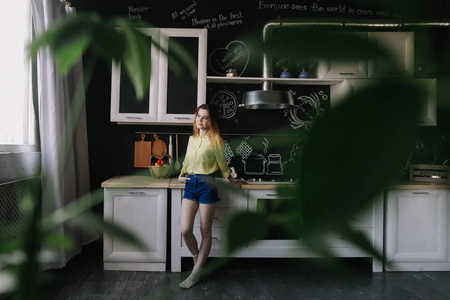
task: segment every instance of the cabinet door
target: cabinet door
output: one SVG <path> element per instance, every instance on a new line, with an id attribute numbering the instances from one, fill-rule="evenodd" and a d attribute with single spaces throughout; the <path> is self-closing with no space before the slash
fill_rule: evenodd
<path id="1" fill-rule="evenodd" d="M 167 190 L 163 189 L 126 189 L 110 188 L 105 190 L 104 215 L 105 219 L 123 227 L 133 233 L 147 247 L 147 251 L 138 248 L 113 236 L 105 234 L 104 239 L 104 254 L 105 270 L 108 263 L 113 270 L 118 265 L 122 264 L 122 269 L 132 269 L 125 264 L 139 268 L 148 263 L 146 270 L 157 270 L 164 271 L 166 258 L 167 204 Z M 142 263 L 142 266 L 136 266 L 136 263 Z M 151 263 L 154 263 L 153 269 Z"/>
<path id="2" fill-rule="evenodd" d="M 392 82 L 405 82 L 406 80 L 410 83 L 412 83 L 422 88 L 424 92 L 425 97 L 421 101 L 421 111 L 418 117 L 417 121 L 417 125 L 422 126 L 435 126 L 437 123 L 437 80 L 435 79 L 392 79 Z M 373 86 L 380 83 L 382 81 L 375 79 L 371 80 L 357 79 L 350 79 L 345 81 L 345 90 L 347 94 L 360 92 L 362 90 Z M 331 104 L 336 105 L 335 102 Z"/>
<path id="3" fill-rule="evenodd" d="M 151 51 L 151 74 L 149 90 L 143 99 L 137 99 L 134 88 L 123 66 L 119 63 L 117 64 L 113 62 L 112 67 L 111 94 L 111 111 L 110 120 L 114 122 L 131 123 L 145 123 L 157 121 L 157 108 L 159 65 L 159 56 L 160 51 L 156 45 L 152 42 Z M 141 31 L 148 36 L 148 40 L 159 43 L 159 29 L 151 28 L 142 28 Z"/>
<path id="4" fill-rule="evenodd" d="M 194 120 L 194 112 L 198 105 L 206 103 L 206 70 L 207 48 L 207 29 L 161 29 L 161 46 L 169 55 L 161 55 L 160 64 L 160 80 L 159 91 L 158 114 L 158 121 L 163 123 L 184 124 L 192 124 Z M 181 45 L 189 54 L 192 58 L 197 69 L 196 74 L 192 74 L 186 67 L 182 66 L 182 74 L 176 74 L 173 70 L 170 57 Z"/>
<path id="5" fill-rule="evenodd" d="M 368 70 L 368 62 L 367 58 L 362 57 L 353 59 L 352 58 L 348 58 L 344 60 L 340 59 L 332 59 L 321 62 L 318 70 L 319 78 L 333 78 L 337 79 L 348 78 L 367 78 Z M 348 34 L 354 35 L 356 38 L 361 39 L 367 40 L 367 32 L 353 32 Z M 319 74 L 325 74 L 322 76 Z"/>
<path id="6" fill-rule="evenodd" d="M 426 268 L 430 268 L 430 263 L 448 262 L 448 237 L 449 215 L 448 194 L 447 190 L 395 190 L 387 193 L 386 225 L 385 229 L 386 233 L 386 252 L 387 270 L 421 270 Z"/>
<path id="7" fill-rule="evenodd" d="M 369 78 L 411 78 L 414 74 L 414 32 L 369 32 L 369 40 L 373 41 L 379 47 L 386 49 L 387 53 L 392 59 L 382 58 L 369 58 Z"/>

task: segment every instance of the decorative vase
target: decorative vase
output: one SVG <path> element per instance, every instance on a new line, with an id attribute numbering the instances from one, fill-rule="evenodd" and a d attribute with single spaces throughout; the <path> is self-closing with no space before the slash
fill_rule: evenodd
<path id="1" fill-rule="evenodd" d="M 302 70 L 299 75 L 299 78 L 310 78 L 310 73 L 303 68 L 302 69 Z"/>
<path id="2" fill-rule="evenodd" d="M 291 78 L 291 74 L 286 68 L 282 73 L 281 71 L 280 78 Z"/>

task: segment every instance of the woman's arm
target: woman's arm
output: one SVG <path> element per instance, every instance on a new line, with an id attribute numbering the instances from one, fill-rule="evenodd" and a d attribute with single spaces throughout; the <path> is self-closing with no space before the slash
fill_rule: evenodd
<path id="1" fill-rule="evenodd" d="M 230 183 L 234 185 L 235 187 L 240 188 L 243 184 L 247 184 L 247 182 L 242 180 L 233 178 L 231 174 L 227 179 L 228 179 Z"/>

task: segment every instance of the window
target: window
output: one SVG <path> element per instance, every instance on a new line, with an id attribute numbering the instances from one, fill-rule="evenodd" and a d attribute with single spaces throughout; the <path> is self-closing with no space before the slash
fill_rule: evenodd
<path id="1" fill-rule="evenodd" d="M 25 149 L 35 144 L 35 125 L 30 85 L 30 63 L 27 54 L 26 48 L 30 41 L 31 23 L 30 0 L 15 0 L 13 1 L 3 1 L 0 5 L 0 36 L 2 40 L 0 52 L 0 151 L 10 148 L 16 149 L 25 146 Z"/>

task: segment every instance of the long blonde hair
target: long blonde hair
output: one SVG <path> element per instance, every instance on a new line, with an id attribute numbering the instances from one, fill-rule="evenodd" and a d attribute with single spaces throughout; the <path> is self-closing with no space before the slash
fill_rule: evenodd
<path id="1" fill-rule="evenodd" d="M 198 106 L 196 110 L 195 111 L 195 116 L 193 124 L 193 136 L 195 137 L 199 136 L 199 130 L 197 126 L 196 125 L 196 118 L 199 110 L 202 109 L 206 110 L 209 112 L 211 124 L 211 128 L 209 129 L 207 134 L 210 139 L 211 139 L 216 135 L 221 139 L 219 140 L 223 141 L 223 138 L 220 132 L 219 126 L 218 123 L 218 117 L 217 112 L 213 109 L 212 109 L 210 105 L 206 104 L 201 104 L 203 105 Z"/>

